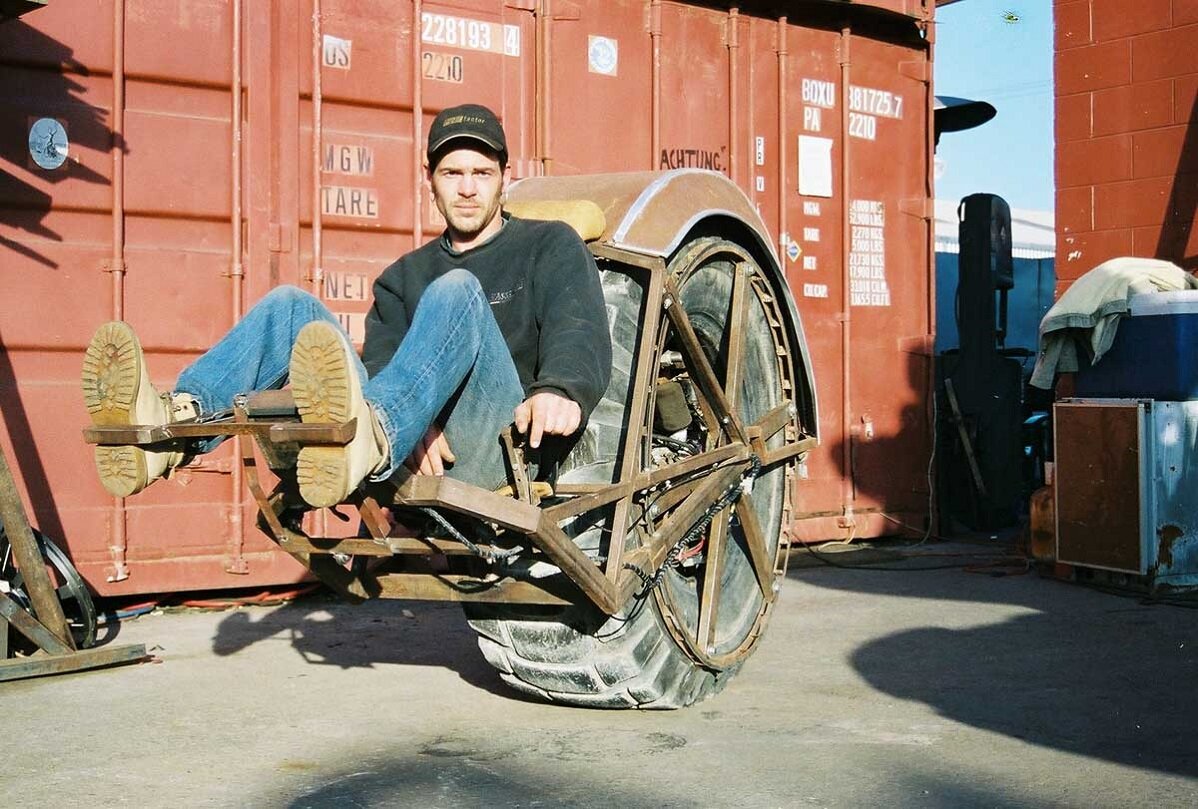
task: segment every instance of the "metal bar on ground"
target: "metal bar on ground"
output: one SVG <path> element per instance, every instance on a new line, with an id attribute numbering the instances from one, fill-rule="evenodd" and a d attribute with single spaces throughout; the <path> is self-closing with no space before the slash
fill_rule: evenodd
<path id="1" fill-rule="evenodd" d="M 143 644 L 83 649 L 63 654 L 48 654 L 0 661 L 0 682 L 72 672 L 143 660 L 149 657 Z"/>

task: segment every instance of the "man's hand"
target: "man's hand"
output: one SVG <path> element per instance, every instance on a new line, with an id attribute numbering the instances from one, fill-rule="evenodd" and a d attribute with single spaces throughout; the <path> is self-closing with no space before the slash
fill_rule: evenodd
<path id="1" fill-rule="evenodd" d="M 433 475 L 440 476 L 444 474 L 444 464 L 456 462 L 456 458 L 449 446 L 448 442 L 439 426 L 433 423 L 429 428 L 424 437 L 417 444 L 412 453 L 405 462 L 405 466 L 415 474 L 420 475 Z"/>
<path id="2" fill-rule="evenodd" d="M 581 424 L 581 409 L 578 403 L 564 396 L 548 391 L 543 391 L 534 394 L 514 409 L 514 421 L 518 432 L 528 435 L 528 443 L 533 448 L 538 448 L 543 435 L 555 435 L 568 436 L 576 432 Z"/>

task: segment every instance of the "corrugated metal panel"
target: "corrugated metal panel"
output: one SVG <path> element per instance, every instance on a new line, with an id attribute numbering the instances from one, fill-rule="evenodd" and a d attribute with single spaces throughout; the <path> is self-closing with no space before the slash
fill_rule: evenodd
<path id="1" fill-rule="evenodd" d="M 301 571 L 255 530 L 229 446 L 124 504 L 111 501 L 93 478 L 89 449 L 77 438 L 86 420 L 77 383 L 83 345 L 97 324 L 115 316 L 130 320 L 142 336 L 155 382 L 164 388 L 250 304 L 280 282 L 316 288 L 359 339 L 371 281 L 388 262 L 441 229 L 422 184 L 422 133 L 437 110 L 468 99 L 491 105 L 505 118 L 516 176 L 698 167 L 726 173 L 743 188 L 768 225 L 806 325 L 819 393 L 823 448 L 812 456 L 801 484 L 795 539 L 888 533 L 901 521 L 922 527 L 928 506 L 928 379 L 931 345 L 930 46 L 919 29 L 931 3 L 897 0 L 873 3 L 891 16 L 861 15 L 843 3 L 794 3 L 791 19 L 658 0 L 577 0 L 537 17 L 529 0 L 309 0 L 300 4 L 230 0 L 98 0 L 86 16 L 62 2 L 0 28 L 0 104 L 9 120 L 25 122 L 0 136 L 3 279 L 28 305 L 0 311 L 0 409 L 8 442 L 40 528 L 64 540 L 86 578 L 105 595 L 293 581 Z M 29 151 L 28 134 L 42 119 L 41 143 L 67 138 L 40 166 Z"/>

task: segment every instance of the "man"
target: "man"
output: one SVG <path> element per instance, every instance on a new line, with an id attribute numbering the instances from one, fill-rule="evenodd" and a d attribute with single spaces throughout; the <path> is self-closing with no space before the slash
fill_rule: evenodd
<path id="1" fill-rule="evenodd" d="M 545 436 L 575 435 L 606 389 L 610 374 L 611 348 L 598 272 L 587 248 L 563 223 L 520 220 L 501 213 L 501 200 L 510 180 L 506 139 L 499 121 L 487 107 L 465 104 L 439 113 L 430 129 L 426 156 L 433 200 L 448 224 L 442 236 L 394 262 L 376 280 L 361 361 L 331 313 L 314 297 L 292 286 L 273 289 L 221 341 L 181 373 L 174 391 L 161 397 L 150 383 L 138 340 L 127 323 L 104 324 L 87 347 L 83 373 L 84 400 L 96 425 L 153 424 L 209 415 L 229 408 L 236 394 L 290 384 L 303 422 L 357 422 L 356 434 L 347 446 L 305 446 L 298 455 L 296 472 L 302 498 L 312 506 L 327 507 L 343 501 L 364 479 L 386 480 L 404 464 L 415 474 L 446 474 L 492 489 L 506 478 L 498 432 L 513 421 L 535 449 Z M 181 463 L 186 452 L 206 452 L 220 442 L 218 438 L 183 447 L 96 447 L 95 462 L 104 487 L 117 497 L 134 494 Z"/>

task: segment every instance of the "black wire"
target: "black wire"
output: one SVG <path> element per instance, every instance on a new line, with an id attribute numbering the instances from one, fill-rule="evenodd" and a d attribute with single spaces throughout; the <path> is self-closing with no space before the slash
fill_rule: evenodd
<path id="1" fill-rule="evenodd" d="M 523 547 L 517 547 L 513 549 L 501 552 L 483 549 L 468 539 L 440 513 L 433 508 L 421 507 L 421 511 L 431 517 L 455 539 L 465 546 L 470 552 L 487 562 L 492 564 L 510 559 L 523 551 Z"/>

